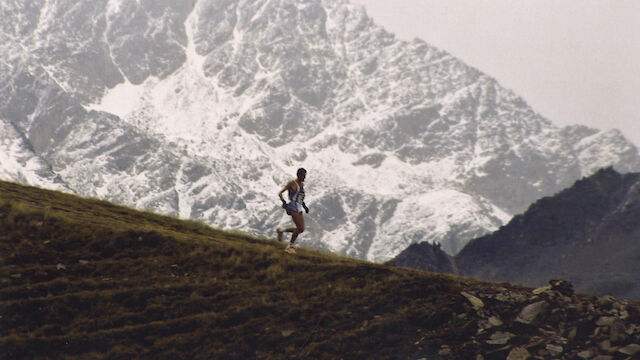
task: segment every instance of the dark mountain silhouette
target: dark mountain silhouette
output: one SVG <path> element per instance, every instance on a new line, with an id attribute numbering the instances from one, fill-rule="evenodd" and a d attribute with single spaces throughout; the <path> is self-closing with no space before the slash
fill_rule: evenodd
<path id="1" fill-rule="evenodd" d="M 571 187 L 551 197 L 546 197 L 533 204 L 524 214 L 516 216 L 507 224 L 494 233 L 473 240 L 451 259 L 457 267 L 456 273 L 490 280 L 515 282 L 535 286 L 544 284 L 551 278 L 563 278 L 571 281 L 579 291 L 640 299 L 640 174 L 636 173 L 622 175 L 611 168 L 607 168 L 577 182 Z M 389 263 L 393 264 L 440 271 L 449 271 L 447 263 L 429 256 L 422 256 L 417 247 L 410 247 Z M 423 244 L 421 249 L 430 247 Z"/>
<path id="2" fill-rule="evenodd" d="M 414 243 L 392 260 L 387 263 L 391 265 L 400 265 L 433 272 L 456 273 L 453 258 L 443 251 L 439 243 L 433 244 L 426 242 L 422 242 L 420 243 Z"/>

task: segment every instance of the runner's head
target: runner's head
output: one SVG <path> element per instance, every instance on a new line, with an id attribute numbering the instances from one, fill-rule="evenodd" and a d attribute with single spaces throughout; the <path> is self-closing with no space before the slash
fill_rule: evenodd
<path id="1" fill-rule="evenodd" d="M 300 181 L 304 181 L 307 172 L 306 169 L 302 168 L 299 168 L 297 171 L 297 177 Z"/>

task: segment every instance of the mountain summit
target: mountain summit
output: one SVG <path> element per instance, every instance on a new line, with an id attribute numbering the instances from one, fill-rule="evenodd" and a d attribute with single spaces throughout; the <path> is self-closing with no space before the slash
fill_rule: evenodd
<path id="1" fill-rule="evenodd" d="M 300 240 L 308 245 L 375 261 L 386 261 L 415 241 L 439 241 L 446 252 L 455 255 L 469 240 L 495 230 L 535 200 L 558 191 L 601 167 L 611 165 L 620 171 L 640 171 L 639 151 L 617 131 L 600 131 L 579 126 L 559 128 L 536 113 L 525 101 L 490 77 L 421 40 L 401 41 L 374 23 L 360 7 L 341 0 L 208 0 L 169 2 L 118 0 L 84 2 L 38 0 L 0 3 L 0 49 L 5 56 L 0 62 L 0 128 L 0 145 L 10 162 L 2 161 L 0 177 L 59 189 L 186 218 L 200 219 L 216 226 L 267 235 L 284 219 L 275 194 L 300 165 L 308 170 L 308 230 Z"/>

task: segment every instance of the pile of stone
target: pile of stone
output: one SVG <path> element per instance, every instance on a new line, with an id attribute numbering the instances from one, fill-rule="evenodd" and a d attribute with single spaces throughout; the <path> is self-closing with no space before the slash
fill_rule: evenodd
<path id="1" fill-rule="evenodd" d="M 458 316 L 463 317 L 474 317 L 477 322 L 477 332 L 471 341 L 479 348 L 477 360 L 492 359 L 522 360 L 529 359 L 587 359 L 599 360 L 640 359 L 640 303 L 609 297 L 597 297 L 574 294 L 572 283 L 561 280 L 551 280 L 547 286 L 536 289 L 529 293 L 511 290 L 501 287 L 479 290 L 476 294 L 471 291 L 460 293 L 468 300 L 469 311 Z M 448 351 L 442 351 L 440 355 L 446 355 Z"/>

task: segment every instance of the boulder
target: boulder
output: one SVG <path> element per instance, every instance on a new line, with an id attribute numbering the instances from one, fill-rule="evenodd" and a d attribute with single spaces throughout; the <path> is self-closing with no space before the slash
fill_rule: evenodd
<path id="1" fill-rule="evenodd" d="M 528 324 L 533 324 L 536 320 L 540 314 L 545 312 L 550 305 L 545 301 L 538 301 L 540 302 L 533 303 L 526 306 L 520 313 L 516 319 L 516 321 L 521 323 Z"/>
<path id="2" fill-rule="evenodd" d="M 551 355 L 556 356 L 560 355 L 563 351 L 563 347 L 559 345 L 551 344 L 547 344 L 546 347 L 546 349 Z"/>
<path id="3" fill-rule="evenodd" d="M 508 343 L 510 339 L 514 337 L 515 335 L 511 333 L 498 331 L 499 332 L 493 333 L 488 341 L 487 339 L 487 344 L 496 345 L 504 345 Z"/>
<path id="4" fill-rule="evenodd" d="M 506 360 L 525 360 L 529 359 L 530 355 L 531 355 L 527 349 L 520 347 L 514 347 L 510 352 Z"/>
<path id="5" fill-rule="evenodd" d="M 569 297 L 573 296 L 574 292 L 573 286 L 571 282 L 564 280 L 557 279 L 553 279 L 549 281 L 552 290 L 558 292 L 563 295 Z"/>
<path id="6" fill-rule="evenodd" d="M 611 343 L 616 344 L 620 344 L 626 342 L 628 338 L 627 331 L 625 324 L 622 320 L 616 319 L 610 327 L 610 339 Z"/>
<path id="7" fill-rule="evenodd" d="M 594 351 L 590 350 L 585 350 L 580 352 L 576 355 L 580 358 L 586 360 L 591 359 L 593 358 L 595 354 Z"/>
<path id="8" fill-rule="evenodd" d="M 640 345 L 636 344 L 630 344 L 626 346 L 617 350 L 619 353 L 633 357 L 634 356 L 640 355 Z"/>
<path id="9" fill-rule="evenodd" d="M 482 300 L 475 296 L 471 294 L 464 291 L 462 291 L 461 294 L 462 295 L 470 302 L 474 309 L 474 310 L 478 310 L 484 307 L 484 304 Z"/>

